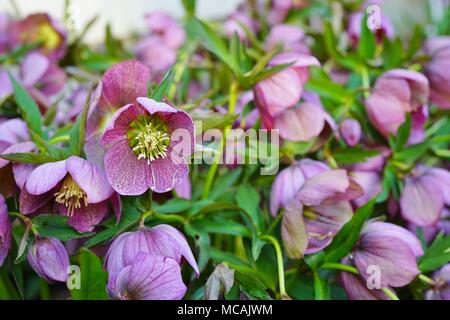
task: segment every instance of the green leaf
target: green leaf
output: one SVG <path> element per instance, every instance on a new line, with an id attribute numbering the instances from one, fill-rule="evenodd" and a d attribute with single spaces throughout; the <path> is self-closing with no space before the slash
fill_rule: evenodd
<path id="1" fill-rule="evenodd" d="M 84 105 L 83 110 L 77 118 L 77 120 L 75 124 L 72 128 L 70 132 L 70 148 L 72 155 L 80 156 L 82 155 L 85 141 L 85 135 L 87 116 L 90 104 L 92 92 L 92 87 L 88 93 Z"/>
<path id="2" fill-rule="evenodd" d="M 30 153 L 12 153 L 10 154 L 4 154 L 0 155 L 0 158 L 14 162 L 24 163 L 39 164 L 50 162 L 58 161 L 58 159 L 54 159 L 53 157 L 46 155 L 42 154 Z"/>
<path id="3" fill-rule="evenodd" d="M 184 8 L 186 12 L 189 16 L 195 16 L 196 6 L 196 0 L 182 0 L 182 3 Z"/>
<path id="4" fill-rule="evenodd" d="M 404 122 L 399 128 L 397 132 L 397 135 L 395 147 L 395 151 L 397 152 L 402 151 L 410 135 L 411 127 L 411 115 L 408 113 Z"/>
<path id="5" fill-rule="evenodd" d="M 359 41 L 358 52 L 359 56 L 365 59 L 370 59 L 374 58 L 376 49 L 376 39 L 374 34 L 368 27 L 367 22 L 368 16 L 366 13 L 361 21 L 361 35 Z"/>
<path id="6" fill-rule="evenodd" d="M 254 276 L 246 273 L 238 272 L 240 271 L 235 271 L 234 277 L 235 281 L 239 283 L 242 290 L 247 294 L 254 298 L 266 300 L 271 299 L 269 293 L 268 295 L 267 289 L 263 282 Z"/>
<path id="7" fill-rule="evenodd" d="M 183 212 L 189 209 L 192 205 L 191 201 L 186 199 L 179 198 L 175 198 L 168 201 L 164 202 L 164 204 L 160 205 L 155 204 L 153 207 L 153 210 L 158 213 L 162 214 L 173 213 L 178 213 Z"/>
<path id="8" fill-rule="evenodd" d="M 305 86 L 306 90 L 312 91 L 316 93 L 320 96 L 334 101 L 335 102 L 344 104 L 349 102 L 349 100 L 353 98 L 353 93 L 349 90 L 345 88 L 341 85 L 331 80 L 324 70 L 313 65 L 310 69 L 310 76 Z"/>
<path id="9" fill-rule="evenodd" d="M 16 80 L 12 75 L 12 74 L 8 72 L 9 77 L 11 82 L 13 86 L 15 99 L 16 101 L 23 119 L 25 120 L 29 129 L 37 134 L 42 137 L 42 124 L 41 115 L 38 106 L 32 98 L 24 88 Z"/>
<path id="10" fill-rule="evenodd" d="M 67 241 L 71 239 L 81 238 L 91 236 L 95 233 L 80 233 L 67 224 L 68 217 L 59 215 L 39 215 L 32 220 L 34 226 L 36 230 L 41 236 L 46 237 L 53 237 L 58 239 L 62 241 Z"/>
<path id="11" fill-rule="evenodd" d="M 426 141 L 421 143 L 420 143 L 408 146 L 408 147 L 404 149 L 400 152 L 394 154 L 394 159 L 398 161 L 402 162 L 406 164 L 413 164 L 415 161 L 426 153 L 430 147 L 431 143 L 430 141 Z"/>
<path id="12" fill-rule="evenodd" d="M 382 59 L 383 57 L 383 66 L 386 71 L 393 68 L 400 67 L 404 58 L 404 51 L 401 39 L 397 38 L 391 41 L 386 37 L 384 37 L 383 44 Z"/>
<path id="13" fill-rule="evenodd" d="M 314 284 L 315 300 L 329 300 L 330 298 L 330 288 L 328 283 L 326 279 L 325 279 L 320 276 L 318 271 L 314 270 L 313 273 L 314 280 Z"/>
<path id="14" fill-rule="evenodd" d="M 196 129 L 197 130 L 196 134 L 199 134 L 205 132 L 210 129 L 221 129 L 231 124 L 236 120 L 239 115 L 237 114 L 225 114 L 227 115 L 216 113 L 212 113 L 208 115 L 204 116 L 193 115 L 193 121 L 201 121 L 201 126 L 197 126 Z"/>
<path id="15" fill-rule="evenodd" d="M 41 154 L 46 154 L 53 158 L 56 161 L 61 160 L 65 158 L 65 150 L 60 148 L 58 148 L 50 144 L 41 137 L 31 130 L 30 133 L 32 139 L 35 143 Z"/>
<path id="16" fill-rule="evenodd" d="M 376 156 L 379 154 L 379 150 L 366 150 L 359 147 L 351 147 L 353 148 L 348 148 L 340 150 L 333 151 L 333 156 L 335 160 L 339 163 L 343 165 L 353 164 L 363 162 L 368 158 Z"/>
<path id="17" fill-rule="evenodd" d="M 159 102 L 161 101 L 168 91 L 173 81 L 174 75 L 173 69 L 170 69 L 165 75 L 164 77 L 158 85 L 153 91 L 151 95 L 151 98 L 156 101 Z"/>
<path id="18" fill-rule="evenodd" d="M 200 228 L 209 233 L 226 234 L 236 236 L 251 237 L 251 232 L 245 226 L 237 222 L 232 220 L 216 219 L 203 219 L 192 222 L 196 227 L 196 228 Z"/>
<path id="19" fill-rule="evenodd" d="M 326 248 L 325 253 L 326 254 L 325 261 L 328 262 L 335 262 L 339 261 L 349 253 L 359 238 L 361 230 L 366 220 L 371 216 L 373 209 L 375 199 L 372 199 L 366 204 L 358 209 L 351 220 L 344 225 L 342 229 L 338 232 L 334 238 L 333 242 Z"/>
<path id="20" fill-rule="evenodd" d="M 107 272 L 103 270 L 102 264 L 99 258 L 94 253 L 83 247 L 78 258 L 81 274 L 81 284 L 80 289 L 75 289 L 71 290 L 72 299 L 77 300 L 108 300 L 108 295 L 106 290 L 107 280 Z"/>
<path id="21" fill-rule="evenodd" d="M 210 193 L 209 194 L 209 198 L 213 200 L 215 200 L 219 198 L 231 188 L 238 180 L 241 175 L 242 171 L 241 167 L 238 168 L 230 171 L 229 171 L 223 175 L 216 179 L 215 183 L 214 183 Z"/>
<path id="22" fill-rule="evenodd" d="M 424 273 L 429 272 L 435 270 L 449 262 L 450 262 L 450 235 L 444 236 L 441 232 L 435 239 L 433 243 L 427 248 L 424 255 L 420 258 L 419 263 L 419 269 Z"/>
<path id="23" fill-rule="evenodd" d="M 201 40 L 206 49 L 210 51 L 214 54 L 233 71 L 236 75 L 240 75 L 241 72 L 238 66 L 238 62 L 234 60 L 232 56 L 228 51 L 226 44 L 209 25 L 202 21 L 196 18 L 190 18 L 187 23 L 186 28 L 191 38 L 196 38 Z"/>
<path id="24" fill-rule="evenodd" d="M 236 201 L 240 208 L 241 208 L 251 217 L 252 221 L 253 228 L 258 232 L 262 231 L 263 227 L 263 223 L 261 218 L 262 216 L 259 207 L 260 202 L 261 198 L 259 193 L 251 185 L 247 184 L 243 184 L 237 189 L 236 196 Z"/>

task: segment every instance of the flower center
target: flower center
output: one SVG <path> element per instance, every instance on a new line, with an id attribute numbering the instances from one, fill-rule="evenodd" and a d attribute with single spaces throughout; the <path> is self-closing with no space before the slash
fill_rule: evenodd
<path id="1" fill-rule="evenodd" d="M 44 23 L 39 27 L 38 36 L 37 35 L 38 40 L 42 41 L 45 48 L 51 50 L 57 48 L 60 42 L 60 37 L 59 35 L 50 24 L 46 23 Z"/>
<path id="2" fill-rule="evenodd" d="M 82 205 L 87 206 L 87 195 L 75 182 L 70 175 L 68 175 L 64 180 L 59 192 L 54 194 L 56 203 L 64 204 L 68 209 L 69 216 L 72 216 L 75 209 L 79 209 Z"/>
<path id="3" fill-rule="evenodd" d="M 165 158 L 167 155 L 167 151 L 170 140 L 167 125 L 164 124 L 160 118 L 154 117 L 150 118 L 143 116 L 139 116 L 130 126 L 131 129 L 128 133 L 128 140 L 132 149 L 137 156 L 138 160 L 146 159 L 149 165 L 153 161 L 159 158 Z"/>

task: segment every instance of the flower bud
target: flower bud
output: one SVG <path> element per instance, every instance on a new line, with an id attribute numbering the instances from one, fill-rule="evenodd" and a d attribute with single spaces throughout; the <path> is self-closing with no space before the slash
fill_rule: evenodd
<path id="1" fill-rule="evenodd" d="M 354 119 L 345 119 L 341 124 L 339 130 L 342 137 L 345 142 L 348 146 L 352 147 L 358 144 L 361 138 L 361 127 L 358 121 Z"/>
<path id="2" fill-rule="evenodd" d="M 0 266 L 2 265 L 6 257 L 11 246 L 11 224 L 8 215 L 8 210 L 4 198 L 0 194 Z"/>

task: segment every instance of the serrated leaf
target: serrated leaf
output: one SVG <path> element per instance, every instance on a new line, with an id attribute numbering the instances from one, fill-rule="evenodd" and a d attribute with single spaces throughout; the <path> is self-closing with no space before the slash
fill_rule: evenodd
<path id="1" fill-rule="evenodd" d="M 450 262 L 450 235 L 444 236 L 442 233 L 437 236 L 433 242 L 426 250 L 424 255 L 420 258 L 419 263 L 419 269 L 424 273 L 432 271 L 437 269 L 449 262 Z"/>
<path id="2" fill-rule="evenodd" d="M 354 147 L 333 151 L 332 155 L 337 162 L 343 165 L 353 164 L 358 163 L 364 162 L 368 158 L 376 156 L 379 154 L 379 150 L 366 150 L 359 147 Z"/>
<path id="3" fill-rule="evenodd" d="M 374 57 L 376 49 L 376 39 L 374 34 L 368 27 L 368 16 L 366 13 L 361 21 L 361 34 L 359 39 L 358 52 L 359 56 L 366 59 L 371 59 Z"/>
<path id="4" fill-rule="evenodd" d="M 14 162 L 23 163 L 40 164 L 57 161 L 61 159 L 55 159 L 52 157 L 48 155 L 32 153 L 12 153 L 10 154 L 4 154 L 0 155 L 0 159 L 1 158 Z"/>

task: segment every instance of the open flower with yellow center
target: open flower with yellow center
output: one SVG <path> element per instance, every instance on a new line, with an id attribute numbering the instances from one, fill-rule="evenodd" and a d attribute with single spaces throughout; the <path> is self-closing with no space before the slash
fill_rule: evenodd
<path id="1" fill-rule="evenodd" d="M 94 164 L 79 157 L 73 156 L 65 160 L 43 164 L 34 169 L 29 176 L 21 193 L 20 200 L 20 209 L 22 214 L 29 214 L 39 212 L 47 213 L 52 210 L 51 206 L 55 206 L 59 213 L 69 217 L 68 223 L 80 232 L 92 231 L 95 225 L 101 222 L 105 216 L 109 211 L 109 203 L 111 203 L 117 217 L 120 218 L 120 201 L 118 196 L 111 187 L 107 180 L 104 171 Z"/>
<path id="2" fill-rule="evenodd" d="M 157 102 L 148 98 L 141 97 L 136 99 L 136 103 L 124 106 L 115 113 L 111 122 L 102 137 L 101 143 L 109 148 L 104 157 L 104 166 L 108 179 L 112 186 L 120 195 L 141 195 L 148 189 L 161 193 L 166 192 L 174 188 L 184 180 L 188 173 L 188 166 L 184 157 L 191 155 L 194 145 L 194 125 L 192 119 L 186 112 L 177 110 L 165 103 Z"/>
<path id="3" fill-rule="evenodd" d="M 39 44 L 39 51 L 49 57 L 51 60 L 56 61 L 64 57 L 67 47 L 67 34 L 62 25 L 48 14 L 40 13 L 32 14 L 21 20 L 14 23 L 11 29 L 11 41 L 13 46 L 18 46 L 26 44 Z"/>

